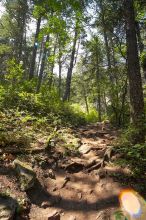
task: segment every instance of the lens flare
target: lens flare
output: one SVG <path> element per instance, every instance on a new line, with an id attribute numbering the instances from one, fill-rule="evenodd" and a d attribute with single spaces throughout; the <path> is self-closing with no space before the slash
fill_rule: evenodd
<path id="1" fill-rule="evenodd" d="M 131 215 L 131 216 L 136 217 L 140 217 L 142 212 L 141 205 L 139 200 L 135 192 L 132 190 L 126 189 L 128 190 L 123 190 L 120 194 L 120 199 L 121 207 Z"/>

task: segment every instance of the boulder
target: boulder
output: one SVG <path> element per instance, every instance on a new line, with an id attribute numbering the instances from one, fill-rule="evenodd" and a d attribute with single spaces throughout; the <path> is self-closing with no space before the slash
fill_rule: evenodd
<path id="1" fill-rule="evenodd" d="M 15 162 L 13 162 L 17 173 L 19 178 L 20 186 L 20 187 L 22 191 L 26 191 L 33 187 L 36 181 L 36 174 L 31 167 L 27 164 L 18 160 L 17 158 L 16 160 L 13 161 Z"/>
<path id="2" fill-rule="evenodd" d="M 17 202 L 13 199 L 9 197 L 6 197 L 0 196 L 0 220 L 10 220 L 14 219 L 15 212 L 17 207 Z"/>

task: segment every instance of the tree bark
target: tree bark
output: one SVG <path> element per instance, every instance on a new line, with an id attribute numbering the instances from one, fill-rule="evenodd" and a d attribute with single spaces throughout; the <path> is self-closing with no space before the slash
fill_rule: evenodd
<path id="1" fill-rule="evenodd" d="M 39 72 L 41 64 L 42 57 L 44 45 L 42 44 L 44 44 L 43 40 L 42 40 L 39 53 L 39 59 L 37 69 L 37 75 L 39 75 Z"/>
<path id="2" fill-rule="evenodd" d="M 100 8 L 101 12 L 101 17 L 103 29 L 103 35 L 105 43 L 106 51 L 107 61 L 109 73 L 109 75 L 111 82 L 113 81 L 112 76 L 111 69 L 112 65 L 111 62 L 110 49 L 108 39 L 106 26 L 105 19 L 105 15 L 103 3 L 103 0 L 100 0 L 99 3 Z"/>
<path id="3" fill-rule="evenodd" d="M 55 60 L 53 60 L 53 62 L 51 64 L 51 74 L 49 78 L 49 88 L 51 89 L 53 82 L 54 68 L 55 64 Z M 57 42 L 55 42 L 53 50 L 53 57 L 55 57 L 56 52 Z"/>
<path id="4" fill-rule="evenodd" d="M 70 96 L 70 92 L 71 84 L 72 74 L 74 63 L 76 49 L 76 45 L 77 41 L 78 31 L 77 27 L 75 27 L 75 31 L 73 44 L 71 57 L 70 64 L 70 65 L 68 69 L 66 83 L 65 93 L 64 94 L 63 101 L 67 101 L 67 100 L 69 101 Z"/>
<path id="5" fill-rule="evenodd" d="M 140 53 L 142 53 L 144 49 L 144 45 L 142 41 L 140 30 L 140 26 L 138 21 L 136 21 L 135 23 L 136 29 L 136 31 L 138 43 Z"/>
<path id="6" fill-rule="evenodd" d="M 35 63 L 37 52 L 37 47 L 36 43 L 38 42 L 38 38 L 40 30 L 41 21 L 41 17 L 39 17 L 37 21 L 37 24 L 35 36 L 35 40 L 33 48 L 32 59 L 30 69 L 29 76 L 29 80 L 30 80 L 34 77 Z"/>
<path id="7" fill-rule="evenodd" d="M 97 102 L 98 116 L 98 120 L 100 123 L 102 119 L 101 106 L 101 93 L 100 82 L 101 84 L 100 80 L 101 76 L 100 78 L 99 62 L 98 52 L 96 49 L 96 78 L 97 92 Z"/>
<path id="8" fill-rule="evenodd" d="M 36 93 L 39 93 L 40 91 L 42 81 L 44 70 L 46 58 L 47 52 L 47 48 L 45 43 L 45 45 L 43 55 L 41 65 L 40 72 L 38 78 L 38 82 L 36 90 Z M 46 39 L 46 44 L 49 40 L 49 34 Z"/>
<path id="9" fill-rule="evenodd" d="M 131 112 L 132 122 L 134 127 L 137 131 L 137 136 L 136 134 L 134 138 L 136 143 L 140 142 L 144 142 L 144 104 L 143 93 L 141 76 L 140 71 L 140 67 L 138 54 L 138 50 L 136 34 L 135 23 L 135 18 L 134 5 L 133 0 L 124 0 L 125 11 L 126 29 L 127 52 L 128 70 L 129 88 L 130 96 Z"/>
<path id="10" fill-rule="evenodd" d="M 61 97 L 61 92 L 62 78 L 62 64 L 61 57 L 60 53 L 61 55 L 60 48 L 59 46 L 59 58 L 58 62 L 59 66 L 59 80 L 58 85 L 59 97 Z"/>
<path id="11" fill-rule="evenodd" d="M 89 109 L 87 96 L 85 86 L 83 81 L 83 93 L 85 102 L 86 108 L 87 113 L 89 114 Z"/>

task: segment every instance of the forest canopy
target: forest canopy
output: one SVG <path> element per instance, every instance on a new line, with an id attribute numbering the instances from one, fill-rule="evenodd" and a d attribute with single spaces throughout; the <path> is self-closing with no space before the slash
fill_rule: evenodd
<path id="1" fill-rule="evenodd" d="M 22 110 L 26 110 L 32 113 L 46 115 L 54 120 L 59 120 L 55 123 L 63 123 L 78 124 L 82 123 L 109 120 L 114 126 L 127 128 L 130 126 L 134 134 L 135 142 L 143 142 L 145 134 L 145 111 L 144 106 L 146 91 L 145 87 L 146 73 L 146 15 L 145 11 L 146 7 L 145 1 L 127 0 L 89 0 L 75 1 L 67 0 L 63 1 L 51 0 L 39 1 L 41 0 L 2 0 L 1 5 L 4 9 L 0 19 L 0 101 L 0 108 L 5 109 L 10 108 Z"/>

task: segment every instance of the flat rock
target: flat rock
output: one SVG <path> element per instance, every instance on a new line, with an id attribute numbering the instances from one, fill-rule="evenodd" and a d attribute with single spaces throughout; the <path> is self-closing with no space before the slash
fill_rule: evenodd
<path id="1" fill-rule="evenodd" d="M 0 220 L 10 220 L 14 219 L 14 215 L 16 210 L 17 204 L 15 200 L 9 197 L 1 197 L 0 195 Z"/>
<path id="2" fill-rule="evenodd" d="M 83 154 L 87 154 L 91 149 L 91 146 L 85 144 L 81 145 L 81 147 L 79 148 L 79 152 Z"/>

